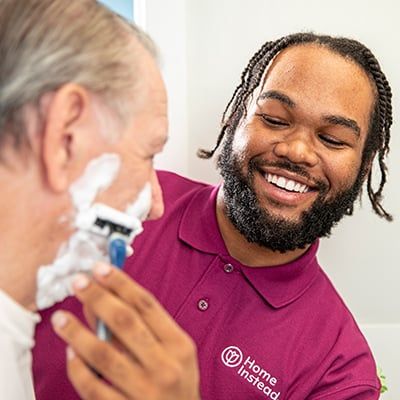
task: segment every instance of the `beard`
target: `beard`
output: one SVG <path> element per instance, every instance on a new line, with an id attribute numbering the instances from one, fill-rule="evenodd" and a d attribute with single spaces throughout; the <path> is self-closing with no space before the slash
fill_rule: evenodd
<path id="1" fill-rule="evenodd" d="M 236 229 L 250 242 L 275 251 L 284 252 L 306 247 L 312 243 L 318 238 L 328 237 L 333 227 L 346 215 L 351 214 L 354 203 L 360 193 L 363 181 L 363 177 L 360 171 L 352 186 L 337 193 L 333 199 L 327 199 L 328 186 L 322 182 L 315 182 L 315 188 L 319 194 L 310 208 L 302 213 L 298 221 L 289 220 L 271 213 L 267 209 L 262 208 L 254 188 L 254 175 L 259 172 L 261 166 L 274 166 L 310 178 L 309 174 L 305 168 L 286 160 L 268 163 L 256 157 L 249 162 L 247 175 L 242 174 L 243 169 L 239 157 L 233 154 L 232 148 L 233 134 L 224 143 L 217 164 L 224 181 L 223 190 L 225 209 L 226 214 Z"/>

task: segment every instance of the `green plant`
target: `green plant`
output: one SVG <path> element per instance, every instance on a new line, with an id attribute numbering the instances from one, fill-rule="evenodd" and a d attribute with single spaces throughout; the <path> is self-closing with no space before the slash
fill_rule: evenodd
<path id="1" fill-rule="evenodd" d="M 388 389 L 386 381 L 386 376 L 384 375 L 381 367 L 378 367 L 377 373 L 381 384 L 381 393 L 384 393 L 389 390 Z"/>

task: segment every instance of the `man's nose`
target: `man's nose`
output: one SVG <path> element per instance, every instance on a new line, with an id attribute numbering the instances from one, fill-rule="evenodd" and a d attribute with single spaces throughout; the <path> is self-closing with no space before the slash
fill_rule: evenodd
<path id="1" fill-rule="evenodd" d="M 305 165 L 309 167 L 314 167 L 318 162 L 318 156 L 315 150 L 313 141 L 307 131 L 303 131 L 301 132 L 294 132 L 277 143 L 275 145 L 273 150 L 275 155 L 280 158 L 285 158 L 290 161 L 297 164 L 301 164 Z"/>
<path id="2" fill-rule="evenodd" d="M 152 199 L 152 203 L 150 211 L 147 220 L 154 220 L 159 218 L 163 215 L 164 211 L 164 205 L 162 193 L 162 190 L 155 171 L 153 169 L 151 177 Z"/>

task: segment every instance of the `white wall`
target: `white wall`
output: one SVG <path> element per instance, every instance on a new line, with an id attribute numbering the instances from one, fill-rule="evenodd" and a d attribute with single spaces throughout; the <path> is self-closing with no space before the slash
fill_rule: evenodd
<path id="1" fill-rule="evenodd" d="M 382 0 L 373 2 L 340 0 L 325 2 L 314 0 L 295 1 L 239 0 L 148 0 L 150 17 L 149 30 L 160 46 L 165 57 L 165 73 L 171 101 L 171 142 L 164 157 L 157 163 L 161 167 L 182 172 L 191 177 L 217 183 L 218 178 L 212 162 L 197 159 L 194 154 L 199 147 L 212 148 L 219 131 L 219 121 L 223 110 L 239 80 L 241 72 L 254 52 L 265 42 L 296 31 L 308 31 L 353 37 L 365 43 L 379 59 L 393 89 L 394 120 L 389 168 L 390 173 L 386 191 L 386 206 L 397 217 L 392 224 L 382 221 L 372 213 L 367 199 L 363 200 L 363 209 L 341 222 L 330 239 L 323 240 L 319 259 L 359 322 L 366 325 L 374 347 L 382 358 L 397 357 L 397 362 L 390 362 L 388 375 L 396 378 L 384 400 L 400 399 L 400 336 L 400 265 L 395 252 L 400 246 L 400 185 L 396 182 L 400 175 L 400 134 L 399 130 L 400 52 L 398 48 L 400 4 L 394 0 Z M 387 354 L 390 348 L 394 349 L 391 355 Z"/>
<path id="2" fill-rule="evenodd" d="M 400 324 L 365 324 L 360 327 L 368 341 L 379 366 L 381 366 L 383 373 L 386 378 L 387 387 L 389 388 L 388 392 L 381 396 L 382 400 L 400 400 L 400 369 L 399 365 L 400 359 L 400 348 L 399 344 L 400 332 Z"/>
<path id="3" fill-rule="evenodd" d="M 189 172 L 187 122 L 187 68 L 186 45 L 187 40 L 186 29 L 186 0 L 146 0 L 146 19 L 145 28 L 157 44 L 160 56 L 160 63 L 168 93 L 169 103 L 169 118 L 170 122 L 169 131 L 169 140 L 163 153 L 156 158 L 156 167 L 169 169 L 187 176 Z"/>

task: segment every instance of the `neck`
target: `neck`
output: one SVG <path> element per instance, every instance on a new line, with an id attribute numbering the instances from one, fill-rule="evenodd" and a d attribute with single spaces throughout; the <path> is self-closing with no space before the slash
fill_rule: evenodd
<path id="1" fill-rule="evenodd" d="M 62 232 L 62 226 L 51 225 L 49 221 L 58 220 L 56 216 L 59 211 L 54 208 L 54 201 L 49 194 L 43 191 L 33 167 L 22 170 L 10 169 L 0 165 L 0 185 L 2 192 L 0 199 L 0 241 L 1 245 L 0 258 L 0 288 L 24 307 L 30 310 L 35 310 L 36 284 L 36 278 L 38 267 L 51 261 L 58 249 L 60 242 L 56 242 L 55 236 L 57 232 Z"/>
<path id="2" fill-rule="evenodd" d="M 221 189 L 218 193 L 216 209 L 217 220 L 221 234 L 230 255 L 244 265 L 255 267 L 275 266 L 287 263 L 293 261 L 298 258 L 307 251 L 308 247 L 304 249 L 297 249 L 283 253 L 266 248 L 254 243 L 250 243 L 235 227 L 227 216 L 223 196 L 223 190 Z"/>
<path id="3" fill-rule="evenodd" d="M 34 269 L 32 265 L 34 256 L 31 252 L 31 234 L 35 227 L 31 220 L 31 216 L 26 213 L 27 204 L 24 204 L 19 197 L 19 193 L 11 189 L 5 184 L 3 179 L 0 179 L 0 183 L 2 187 L 2 197 L 0 201 L 0 240 L 2 249 L 0 253 L 0 288 L 8 294 L 16 301 L 26 308 L 33 310 L 34 296 L 35 278 L 31 272 Z"/>

